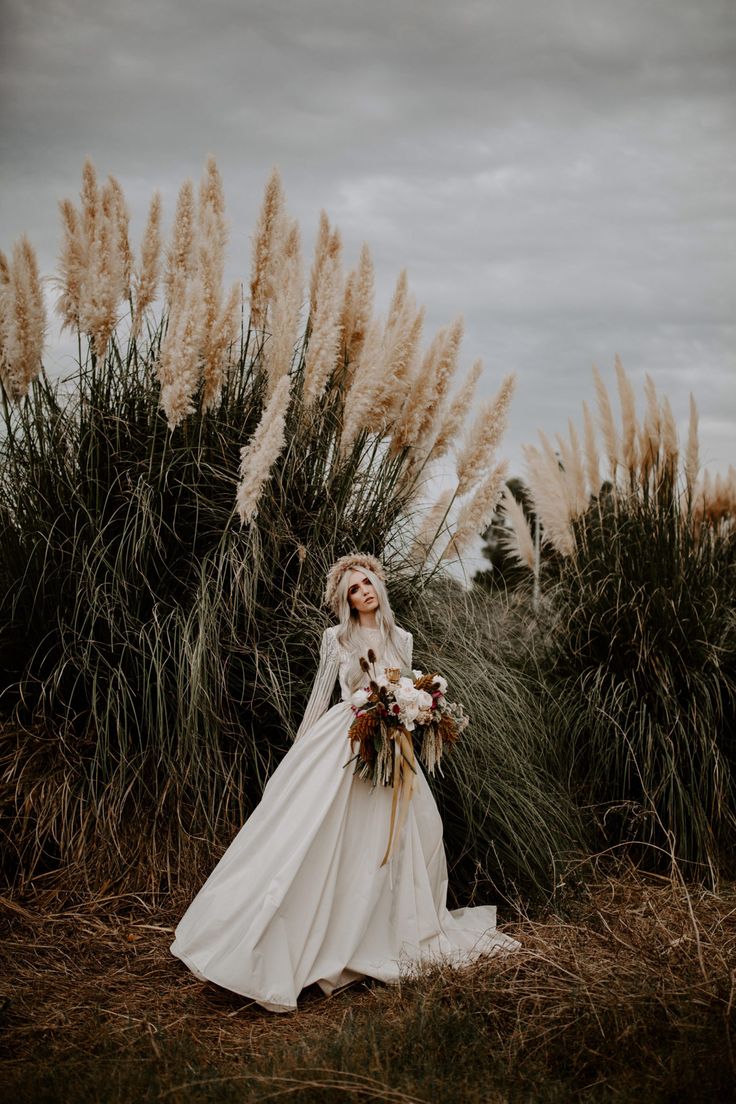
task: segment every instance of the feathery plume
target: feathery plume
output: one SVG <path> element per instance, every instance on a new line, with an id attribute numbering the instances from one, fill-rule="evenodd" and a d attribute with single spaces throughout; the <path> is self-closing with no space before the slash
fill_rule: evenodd
<path id="1" fill-rule="evenodd" d="M 267 183 L 256 229 L 253 240 L 250 287 L 250 322 L 253 329 L 262 329 L 265 325 L 268 305 L 274 295 L 273 270 L 274 252 L 277 251 L 279 240 L 283 232 L 284 212 L 284 194 L 279 171 L 275 166 Z"/>
<path id="2" fill-rule="evenodd" d="M 141 247 L 141 255 L 140 266 L 135 270 L 134 283 L 134 316 L 132 336 L 136 337 L 140 330 L 143 314 L 155 299 L 157 291 L 160 270 L 161 240 L 160 226 L 161 220 L 161 194 L 156 190 L 151 201 L 147 222 Z"/>
<path id="3" fill-rule="evenodd" d="M 575 549 L 574 540 L 570 524 L 571 518 L 568 498 L 556 457 L 540 452 L 535 446 L 523 445 L 522 450 L 525 456 L 527 471 L 527 481 L 534 505 L 534 510 L 543 527 L 543 538 L 565 556 L 572 555 Z"/>
<path id="4" fill-rule="evenodd" d="M 130 211 L 122 187 L 116 178 L 110 174 L 108 181 L 112 193 L 114 218 L 117 229 L 117 247 L 121 261 L 121 280 L 123 296 L 127 296 L 130 290 L 133 267 L 133 259 L 129 237 Z"/>
<path id="5" fill-rule="evenodd" d="M 612 481 L 616 480 L 616 472 L 619 461 L 619 450 L 618 437 L 608 392 L 595 363 L 593 369 L 599 416 L 599 422 L 610 468 Z"/>
<path id="6" fill-rule="evenodd" d="M 508 469 L 508 462 L 504 459 L 494 467 L 477 488 L 472 496 L 462 507 L 459 513 L 454 534 L 443 551 L 440 560 L 461 555 L 478 535 L 487 529 L 491 523 L 499 500 Z"/>
<path id="7" fill-rule="evenodd" d="M 99 203 L 94 222 L 95 232 L 91 242 L 81 291 L 80 312 L 80 327 L 90 337 L 96 357 L 103 357 L 110 337 L 118 321 L 117 310 L 124 293 L 122 260 L 119 248 L 119 236 L 115 210 L 115 192 L 108 180 L 99 194 Z"/>
<path id="8" fill-rule="evenodd" d="M 374 307 L 374 286 L 375 278 L 373 262 L 368 245 L 363 243 L 355 276 L 354 288 L 348 305 L 346 287 L 346 305 L 343 311 L 343 321 L 346 358 L 349 364 L 356 362 L 360 356 L 366 338 Z"/>
<path id="9" fill-rule="evenodd" d="M 588 503 L 584 465 L 577 431 L 571 419 L 568 420 L 569 445 L 561 436 L 556 435 L 559 446 L 564 468 L 563 474 L 564 480 L 567 485 L 573 516 L 578 516 L 586 510 Z"/>
<path id="10" fill-rule="evenodd" d="M 692 495 L 697 479 L 699 468 L 698 414 L 697 406 L 691 392 L 689 398 L 689 420 L 687 444 L 685 453 L 684 470 L 688 495 Z"/>
<path id="11" fill-rule="evenodd" d="M 203 292 L 201 278 L 196 274 L 181 292 L 171 311 L 168 328 L 162 343 L 157 368 L 161 389 L 159 404 L 164 411 L 170 430 L 174 430 L 186 416 L 195 410 L 194 397 L 200 378 L 200 354 L 204 324 Z"/>
<path id="12" fill-rule="evenodd" d="M 298 339 L 299 323 L 303 294 L 303 276 L 300 233 L 298 222 L 294 218 L 287 233 L 280 262 L 280 276 L 276 283 L 276 288 L 272 306 L 272 335 L 264 347 L 264 362 L 267 378 L 267 396 L 271 395 L 276 385 L 283 376 L 290 371 L 295 346 Z"/>
<path id="13" fill-rule="evenodd" d="M 601 485 L 599 456 L 596 444 L 593 420 L 587 402 L 583 400 L 584 442 L 585 464 L 585 471 L 591 495 L 597 496 Z"/>
<path id="14" fill-rule="evenodd" d="M 343 292 L 342 281 L 342 244 L 340 232 L 336 229 L 328 235 L 319 266 L 314 291 L 314 301 L 311 330 L 306 353 L 304 370 L 303 399 L 304 409 L 309 410 L 320 398 L 329 379 L 336 367 L 341 335 L 340 327 Z"/>
<path id="15" fill-rule="evenodd" d="M 509 520 L 510 526 L 505 528 L 499 537 L 499 541 L 506 552 L 520 564 L 534 571 L 535 567 L 535 555 L 534 540 L 530 526 L 523 508 L 506 484 L 504 484 L 500 504 L 502 512 Z"/>
<path id="16" fill-rule="evenodd" d="M 205 212 L 211 213 L 211 221 L 206 228 L 217 235 L 217 255 L 222 257 L 226 248 L 229 234 L 225 212 L 225 203 L 222 179 L 214 155 L 209 154 L 206 160 L 205 169 L 199 185 L 199 195 L 198 212 L 200 224 Z"/>
<path id="17" fill-rule="evenodd" d="M 392 434 L 391 451 L 395 452 L 405 445 L 414 449 L 417 464 L 425 462 L 435 441 L 445 409 L 445 400 L 458 365 L 459 348 L 464 330 L 464 318 L 460 315 L 447 327 L 443 327 L 435 337 L 411 383 L 411 387 L 402 407 L 398 412 Z"/>
<path id="18" fill-rule="evenodd" d="M 401 314 L 394 316 L 392 325 L 387 327 L 384 335 L 381 376 L 374 377 L 373 396 L 364 422 L 366 429 L 383 435 L 395 420 L 408 391 L 415 373 L 425 314 L 424 306 L 417 310 L 413 298 L 404 302 Z"/>
<path id="19" fill-rule="evenodd" d="M 310 272 L 309 296 L 310 308 L 310 316 L 313 320 L 317 307 L 318 291 L 322 278 L 322 274 L 328 253 L 331 234 L 329 219 L 326 212 L 323 208 L 320 212 L 316 239 L 314 257 Z"/>
<path id="20" fill-rule="evenodd" d="M 449 339 L 448 326 L 439 329 L 432 340 L 411 380 L 409 389 L 392 429 L 390 451 L 395 454 L 405 447 L 416 448 L 419 438 L 426 426 L 432 423 L 436 412 L 438 387 L 437 382 L 438 365 L 444 349 Z"/>
<path id="21" fill-rule="evenodd" d="M 214 407 L 219 402 L 230 348 L 237 338 L 241 311 L 241 284 L 235 280 L 204 345 L 203 382 L 202 409 L 206 410 Z"/>
<path id="22" fill-rule="evenodd" d="M 661 405 L 662 441 L 663 460 L 666 467 L 670 468 L 672 473 L 676 472 L 678 462 L 679 448 L 676 424 L 669 400 L 665 395 Z"/>
<path id="23" fill-rule="evenodd" d="M 98 217 L 100 205 L 100 195 L 96 170 L 91 158 L 87 157 L 83 165 L 81 197 L 82 211 L 81 215 L 82 223 L 82 231 L 85 239 L 88 243 L 92 242 L 96 235 Z"/>
<path id="24" fill-rule="evenodd" d="M 32 382 L 41 371 L 46 325 L 45 309 L 35 250 L 24 233 L 13 245 L 11 264 L 3 255 L 3 276 L 0 288 L 0 369 L 5 389 L 12 400 L 19 401 L 25 396 Z"/>
<path id="25" fill-rule="evenodd" d="M 638 464 L 637 447 L 637 425 L 635 409 L 635 398 L 633 388 L 619 357 L 616 353 L 615 360 L 615 366 L 622 416 L 622 439 L 621 443 L 622 459 L 624 465 L 628 471 L 631 479 L 635 476 Z"/>
<path id="26" fill-rule="evenodd" d="M 639 450 L 642 475 L 646 475 L 657 463 L 660 449 L 660 443 L 662 427 L 659 403 L 655 385 L 651 377 L 646 373 L 644 387 L 646 402 L 646 412 L 644 422 L 640 430 L 639 441 Z"/>
<path id="27" fill-rule="evenodd" d="M 374 319 L 370 324 L 350 388 L 344 400 L 343 422 L 339 446 L 341 455 L 345 456 L 353 445 L 365 425 L 365 420 L 369 415 L 376 387 L 376 380 L 382 378 L 385 370 L 383 365 L 384 347 L 383 327 L 380 319 Z"/>
<path id="28" fill-rule="evenodd" d="M 448 514 L 455 496 L 454 488 L 446 488 L 440 494 L 432 506 L 427 512 L 422 524 L 413 539 L 408 552 L 409 561 L 415 565 L 425 562 L 441 533 L 448 531 Z"/>
<path id="29" fill-rule="evenodd" d="M 396 283 L 389 308 L 386 326 L 387 331 L 391 331 L 397 327 L 404 313 L 404 308 L 407 302 L 408 294 L 408 278 L 407 269 L 404 267 L 400 272 L 398 277 Z"/>
<path id="30" fill-rule="evenodd" d="M 168 248 L 164 282 L 166 298 L 169 310 L 173 310 L 177 302 L 196 270 L 195 243 L 195 233 L 196 227 L 193 182 L 188 178 L 180 187 L 176 206 L 171 243 Z"/>
<path id="31" fill-rule="evenodd" d="M 241 448 L 239 473 L 240 479 L 236 494 L 236 503 L 242 526 L 254 517 L 266 481 L 285 444 L 286 415 L 290 400 L 291 377 L 285 374 L 278 382 L 272 395 L 263 412 L 261 420 L 248 444 Z"/>
<path id="32" fill-rule="evenodd" d="M 464 495 L 483 476 L 493 461 L 494 452 L 507 426 L 508 412 L 516 381 L 515 374 L 509 374 L 503 380 L 495 397 L 483 404 L 458 453 L 456 463 L 456 472 L 458 480 L 458 495 Z"/>
<path id="33" fill-rule="evenodd" d="M 82 289 L 84 282 L 88 260 L 88 246 L 84 237 L 82 225 L 79 215 L 73 203 L 68 199 L 63 199 L 59 204 L 63 227 L 63 236 L 59 264 L 60 277 L 55 281 L 60 290 L 55 309 L 62 319 L 62 330 L 69 329 L 73 332 L 80 328 L 80 316 Z"/>
<path id="34" fill-rule="evenodd" d="M 213 408 L 219 400 L 224 376 L 224 349 L 221 343 L 223 337 L 230 337 L 226 322 L 223 326 L 223 317 L 231 317 L 234 299 L 232 290 L 224 311 L 222 304 L 222 285 L 228 229 L 224 215 L 224 199 L 220 175 L 213 156 L 209 155 L 200 187 L 197 217 L 197 248 L 198 270 L 202 281 L 204 314 L 202 345 L 202 368 L 203 378 L 202 409 L 207 410 Z"/>
<path id="35" fill-rule="evenodd" d="M 415 298 L 409 295 L 407 271 L 404 267 L 398 276 L 389 309 L 383 337 L 382 370 L 380 375 L 374 373 L 374 389 L 368 421 L 365 427 L 383 434 L 389 424 L 394 421 L 402 406 L 415 373 L 425 313 L 425 307 L 417 310 Z"/>
<path id="36" fill-rule="evenodd" d="M 437 432 L 444 408 L 444 404 L 458 367 L 459 350 L 464 332 L 464 318 L 459 314 L 449 326 L 446 339 L 441 348 L 435 364 L 432 401 L 425 407 L 425 416 L 420 425 L 416 442 L 417 448 L 429 451 Z"/>
<path id="37" fill-rule="evenodd" d="M 430 460 L 438 459 L 445 455 L 449 448 L 456 443 L 456 439 L 464 424 L 474 398 L 478 381 L 482 373 L 483 363 L 479 357 L 474 363 L 461 387 L 453 399 L 449 408 L 441 422 L 429 455 Z"/>

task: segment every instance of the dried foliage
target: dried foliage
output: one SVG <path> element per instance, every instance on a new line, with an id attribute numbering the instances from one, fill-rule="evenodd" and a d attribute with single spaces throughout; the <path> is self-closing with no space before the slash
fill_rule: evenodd
<path id="1" fill-rule="evenodd" d="M 298 1014 L 277 1016 L 213 984 L 200 982 L 168 953 L 173 928 L 189 896 L 180 893 L 162 911 L 141 894 L 120 895 L 111 888 L 94 899 L 72 904 L 39 887 L 25 898 L 3 901 L 3 974 L 11 985 L 3 1008 L 6 1091 L 19 1104 L 94 1100 L 100 1104 L 136 1099 L 199 1100 L 228 1104 L 261 1100 L 276 1093 L 310 1104 L 346 1099 L 479 1104 L 517 1100 L 665 1104 L 674 1100 L 729 1100 L 736 1070 L 733 1042 L 733 962 L 736 955 L 736 898 L 730 885 L 718 896 L 686 890 L 681 881 L 646 878 L 633 873 L 592 877 L 589 887 L 561 897 L 557 910 L 533 917 L 505 915 L 505 929 L 523 942 L 520 952 L 506 958 L 489 956 L 467 969 L 433 964 L 391 986 L 364 980 L 329 998 L 314 986 L 303 993 Z"/>

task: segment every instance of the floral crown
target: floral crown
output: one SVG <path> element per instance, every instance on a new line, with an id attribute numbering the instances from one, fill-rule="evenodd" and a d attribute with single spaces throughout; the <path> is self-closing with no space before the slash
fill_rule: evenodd
<path id="1" fill-rule="evenodd" d="M 327 573 L 324 601 L 326 605 L 330 607 L 335 615 L 338 616 L 337 594 L 340 582 L 345 572 L 356 567 L 366 568 L 374 573 L 382 582 L 386 582 L 386 575 L 382 564 L 376 557 L 368 553 L 356 553 L 343 556 L 334 563 Z"/>

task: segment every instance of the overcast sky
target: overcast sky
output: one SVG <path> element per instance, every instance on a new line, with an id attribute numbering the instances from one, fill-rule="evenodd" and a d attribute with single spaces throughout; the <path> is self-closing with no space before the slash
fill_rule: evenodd
<path id="1" fill-rule="evenodd" d="M 377 269 L 377 308 L 385 312 L 398 271 L 406 265 L 411 289 L 427 309 L 426 343 L 439 326 L 464 313 L 463 368 L 482 355 L 486 368 L 482 390 L 490 395 L 506 371 L 519 375 L 505 451 L 521 474 L 520 442 L 535 440 L 537 428 L 560 432 L 593 394 L 591 364 L 596 363 L 613 389 L 615 353 L 619 353 L 640 397 L 645 371 L 668 396 L 684 432 L 690 389 L 700 405 L 702 457 L 716 471 L 736 462 L 735 238 L 736 234 L 736 2 L 729 0 L 301 0 L 2 0 L 0 162 L 2 177 L 0 244 L 7 252 L 23 230 L 36 244 L 44 272 L 53 271 L 60 237 L 57 200 L 78 194 L 84 156 L 122 182 L 132 208 L 134 241 L 138 244 L 152 190 L 161 188 L 168 228 L 180 183 L 189 176 L 198 181 L 208 152 L 215 155 L 222 173 L 232 229 L 228 278 L 248 277 L 251 235 L 270 168 L 280 166 L 290 212 L 300 219 L 308 261 L 321 207 L 344 233 L 346 267 L 356 262 L 363 240 L 370 245 Z M 50 371 L 68 370 L 54 320 L 48 362 Z"/>

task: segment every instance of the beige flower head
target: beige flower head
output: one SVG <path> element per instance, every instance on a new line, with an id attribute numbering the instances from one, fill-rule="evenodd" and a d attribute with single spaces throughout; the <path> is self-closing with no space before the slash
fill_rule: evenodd
<path id="1" fill-rule="evenodd" d="M 337 594 L 340 582 L 345 572 L 356 567 L 366 568 L 373 572 L 382 582 L 386 583 L 386 575 L 382 564 L 376 557 L 368 553 L 354 553 L 343 556 L 334 563 L 327 573 L 324 603 L 332 609 L 333 613 L 338 617 Z"/>

